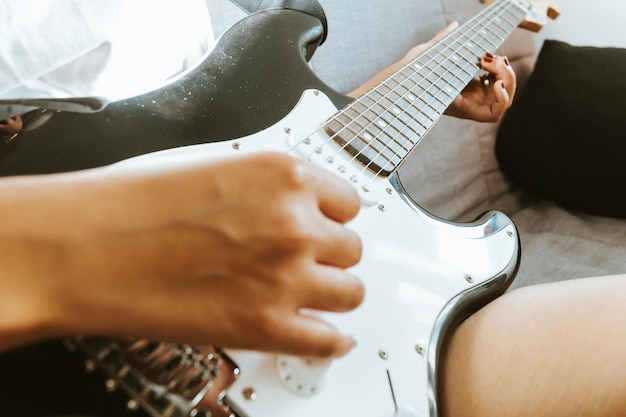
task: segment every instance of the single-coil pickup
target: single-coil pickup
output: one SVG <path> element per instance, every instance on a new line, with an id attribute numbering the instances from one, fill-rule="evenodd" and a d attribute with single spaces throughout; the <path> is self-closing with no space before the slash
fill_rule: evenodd
<path id="1" fill-rule="evenodd" d="M 380 196 L 372 182 L 379 178 L 367 169 L 353 156 L 343 151 L 345 150 L 335 142 L 321 129 L 307 136 L 301 135 L 287 128 L 285 131 L 287 135 L 287 141 L 289 148 L 289 154 L 294 154 L 330 171 L 335 173 L 349 182 L 355 187 L 364 205 L 376 205 L 379 201 Z"/>

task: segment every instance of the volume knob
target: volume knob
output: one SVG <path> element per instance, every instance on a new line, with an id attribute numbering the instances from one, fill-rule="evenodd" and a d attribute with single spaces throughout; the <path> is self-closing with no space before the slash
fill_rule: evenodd
<path id="1" fill-rule="evenodd" d="M 300 357 L 285 355 L 277 355 L 276 363 L 279 376 L 280 379 L 289 390 L 297 394 L 305 396 L 310 396 L 315 394 L 321 390 L 327 377 L 332 360 L 328 359 L 304 357 Z"/>

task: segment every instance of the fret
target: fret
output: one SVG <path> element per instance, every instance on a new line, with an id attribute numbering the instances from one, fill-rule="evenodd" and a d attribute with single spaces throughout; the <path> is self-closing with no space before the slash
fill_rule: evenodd
<path id="1" fill-rule="evenodd" d="M 466 78 L 464 79 L 457 74 L 458 78 L 464 81 L 467 81 L 467 77 L 472 78 L 476 69 L 476 65 L 470 63 L 466 60 L 462 60 L 458 55 L 454 55 L 452 58 L 453 65 L 464 73 Z"/>
<path id="2" fill-rule="evenodd" d="M 487 27 L 486 26 L 485 31 L 491 34 L 494 38 L 499 39 L 497 40 L 499 41 L 494 44 L 496 48 L 503 43 L 507 36 L 503 36 L 499 34 L 496 30 L 498 28 L 491 27 Z"/>
<path id="3" fill-rule="evenodd" d="M 388 165 L 390 161 L 394 165 L 399 163 L 401 159 L 412 148 L 401 141 L 400 133 L 398 129 L 393 127 L 380 117 L 368 118 L 355 109 L 352 106 L 327 125 L 327 132 L 333 135 L 336 142 L 356 148 L 367 146 L 369 158 L 378 160 L 385 159 L 383 166 Z M 350 152 L 359 159 L 355 152 Z"/>
<path id="4" fill-rule="evenodd" d="M 515 18 L 516 16 L 511 13 L 508 15 L 510 16 L 504 15 L 503 14 L 500 18 L 503 20 L 507 20 L 505 21 L 510 25 L 511 29 L 512 29 L 516 28 L 517 24 L 515 22 Z M 500 22 L 499 20 L 498 23 Z M 512 20 L 511 18 L 512 16 Z"/>
<path id="5" fill-rule="evenodd" d="M 492 5 L 435 45 L 342 111 L 327 123 L 325 129 L 331 138 L 368 169 L 378 175 L 386 176 L 395 170 L 408 154 L 425 135 L 467 84 L 480 69 L 480 58 L 485 50 L 494 52 L 526 16 L 526 11 L 515 2 L 508 0 L 496 0 Z"/>
<path id="6" fill-rule="evenodd" d="M 339 119 L 335 118 L 326 124 L 325 129 L 332 139 L 357 160 L 373 172 L 380 175 L 387 176 L 396 168 L 399 162 L 394 162 L 389 159 L 389 154 L 376 149 L 373 135 L 364 131 L 362 135 L 356 135 L 344 126 Z"/>
<path id="7" fill-rule="evenodd" d="M 391 109 L 395 109 L 396 111 L 384 109 L 380 112 L 372 111 L 373 106 L 383 108 L 379 104 L 368 98 L 365 105 L 364 103 L 355 104 L 348 114 L 356 113 L 355 122 L 361 130 L 373 136 L 372 139 L 364 138 L 370 140 L 376 140 L 380 141 L 380 137 L 388 139 L 380 142 L 382 143 L 376 147 L 379 151 L 384 151 L 385 145 L 397 156 L 402 155 L 411 150 L 413 143 L 410 137 L 404 131 L 405 123 L 398 123 L 398 116 L 404 113 L 399 107 L 391 107 Z M 372 117 L 357 117 L 360 111 L 364 114 L 372 115 Z M 366 120 L 366 124 L 364 124 L 357 119 Z M 353 133 L 360 134 L 357 130 Z"/>
<path id="8" fill-rule="evenodd" d="M 467 76 L 473 77 L 473 75 L 465 71 L 466 78 L 462 78 L 461 75 L 453 71 L 454 68 L 459 68 L 456 64 L 456 62 L 449 58 L 447 65 L 443 68 L 448 76 L 445 76 L 449 85 L 453 90 L 460 91 L 464 88 L 467 83 Z"/>
<path id="9" fill-rule="evenodd" d="M 482 44 L 481 45 L 489 44 L 491 46 L 488 48 L 480 48 L 482 49 L 495 50 L 501 44 L 492 41 L 489 39 L 487 31 L 483 28 L 481 31 L 477 33 L 477 36 L 482 40 Z"/>

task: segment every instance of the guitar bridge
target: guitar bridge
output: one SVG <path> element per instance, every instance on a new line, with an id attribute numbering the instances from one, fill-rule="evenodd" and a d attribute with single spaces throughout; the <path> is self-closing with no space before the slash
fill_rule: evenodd
<path id="1" fill-rule="evenodd" d="M 79 348 L 86 357 L 86 371 L 92 371 L 99 367 L 107 377 L 106 388 L 111 391 L 121 388 L 130 398 L 126 406 L 130 409 L 142 409 L 153 417 L 234 417 L 235 413 L 222 401 L 225 391 L 235 380 L 239 372 L 237 366 L 220 350 L 211 346 L 201 347 L 140 340 L 131 343 L 117 342 L 102 338 L 87 338 L 80 337 L 66 341 L 66 345 L 71 349 Z"/>

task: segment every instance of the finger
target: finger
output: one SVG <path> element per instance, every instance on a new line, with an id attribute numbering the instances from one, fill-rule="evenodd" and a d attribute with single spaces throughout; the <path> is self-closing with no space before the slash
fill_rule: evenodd
<path id="1" fill-rule="evenodd" d="M 516 88 L 516 75 L 506 56 L 497 56 L 486 52 L 481 59 L 481 67 L 486 71 L 494 75 L 495 80 L 502 80 L 506 88 L 510 98 L 512 100 L 515 94 Z"/>
<path id="2" fill-rule="evenodd" d="M 361 304 L 365 295 L 365 288 L 362 282 L 355 276 L 339 268 L 324 266 L 319 266 L 310 277 L 310 282 L 301 284 L 299 293 L 293 296 L 299 301 L 300 307 L 316 310 L 335 312 L 345 312 L 353 310 Z"/>
<path id="3" fill-rule="evenodd" d="M 283 323 L 283 327 L 279 332 L 281 337 L 274 339 L 275 343 L 280 346 L 279 350 L 284 353 L 301 356 L 320 357 L 327 357 L 329 358 L 342 356 L 349 352 L 356 344 L 355 338 L 351 335 L 342 333 L 336 328 L 327 322 L 318 317 L 311 315 L 302 313 L 292 317 L 291 319 Z"/>
<path id="4" fill-rule="evenodd" d="M 319 207 L 322 213 L 329 218 L 338 222 L 343 223 L 353 219 L 357 214 L 360 208 L 360 200 L 354 187 L 344 180 L 334 175 L 319 168 L 316 174 L 316 192 L 319 203 Z"/>
<path id="5" fill-rule="evenodd" d="M 502 80 L 499 80 L 494 83 L 493 88 L 494 95 L 495 99 L 491 107 L 491 112 L 495 117 L 499 119 L 510 106 L 510 102 L 511 103 L 509 94 Z"/>
<path id="6" fill-rule="evenodd" d="M 315 244 L 316 249 L 315 254 L 315 260 L 322 264 L 334 266 L 341 268 L 347 268 L 355 265 L 361 259 L 362 249 L 362 241 L 358 234 L 352 230 L 338 223 L 332 221 L 318 222 L 318 228 L 316 231 L 317 240 Z"/>

